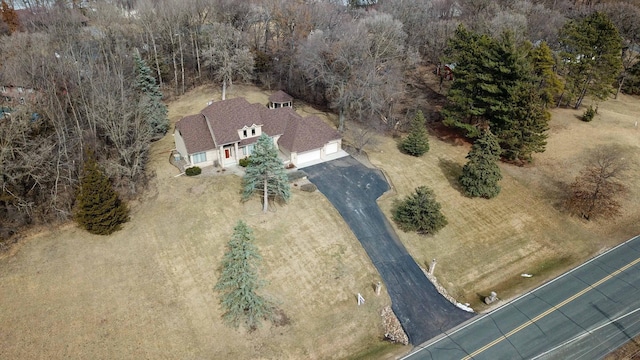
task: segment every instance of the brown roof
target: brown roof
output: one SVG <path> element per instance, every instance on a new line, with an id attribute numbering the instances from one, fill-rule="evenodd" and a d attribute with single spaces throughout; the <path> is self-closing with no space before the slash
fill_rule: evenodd
<path id="1" fill-rule="evenodd" d="M 284 109 L 275 109 L 271 110 L 260 104 L 250 104 L 243 98 L 234 98 L 216 102 L 206 107 L 202 112 L 209 124 L 215 137 L 215 145 L 220 146 L 237 142 L 241 140 L 237 131 L 245 127 L 250 127 L 253 125 L 262 125 L 262 130 L 270 136 L 275 136 L 283 134 L 290 114 Z"/>
<path id="2" fill-rule="evenodd" d="M 304 152 L 323 147 L 328 142 L 332 140 L 337 140 L 341 138 L 339 132 L 328 125 L 317 116 L 312 116 L 304 118 L 299 116 L 298 119 L 291 119 L 284 134 L 278 141 L 279 145 L 292 152 Z"/>
<path id="3" fill-rule="evenodd" d="M 273 103 L 286 103 L 292 101 L 293 101 L 293 97 L 290 95 L 281 90 L 280 90 L 269 96 L 268 100 Z"/>
<path id="4" fill-rule="evenodd" d="M 262 120 L 260 116 L 260 110 L 256 107 L 249 103 L 243 98 L 236 98 L 215 102 L 203 109 L 201 113 L 204 115 L 210 126 L 215 137 L 216 146 L 220 146 L 239 141 L 238 130 L 246 126 L 250 127 L 254 124 L 258 125 L 262 125 Z M 262 107 L 259 104 L 254 104 Z"/>
<path id="5" fill-rule="evenodd" d="M 216 148 L 203 114 L 197 114 L 184 117 L 175 124 L 176 131 L 179 131 L 185 143 L 188 153 L 192 154 L 209 150 Z"/>
<path id="6" fill-rule="evenodd" d="M 187 116 L 176 123 L 176 129 L 183 137 L 187 150 L 191 154 L 238 142 L 240 146 L 254 143 L 259 137 L 240 139 L 238 131 L 244 127 L 250 127 L 254 125 L 262 125 L 262 132 L 270 136 L 282 135 L 278 142 L 280 146 L 292 152 L 303 152 L 319 148 L 331 140 L 336 140 L 341 138 L 339 133 L 316 116 L 304 118 L 289 107 L 270 109 L 260 104 L 250 104 L 243 98 L 234 98 L 213 103 L 202 110 L 201 114 Z"/>

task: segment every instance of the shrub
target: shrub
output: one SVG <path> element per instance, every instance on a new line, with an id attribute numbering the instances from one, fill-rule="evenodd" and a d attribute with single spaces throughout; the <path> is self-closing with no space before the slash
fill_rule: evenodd
<path id="1" fill-rule="evenodd" d="M 244 158 L 239 160 L 239 165 L 246 168 L 249 164 L 250 160 L 249 157 Z"/>
<path id="2" fill-rule="evenodd" d="M 415 189 L 415 192 L 403 200 L 396 203 L 393 210 L 393 219 L 404 232 L 415 231 L 422 234 L 428 233 L 433 234 L 447 225 L 447 220 L 440 210 L 441 206 L 435 199 L 434 192 L 425 186 L 421 186 Z"/>
<path id="3" fill-rule="evenodd" d="M 308 192 L 314 192 L 317 190 L 317 186 L 315 184 L 311 183 L 309 183 L 301 185 L 300 189 L 303 191 Z"/>
<path id="4" fill-rule="evenodd" d="M 582 121 L 588 122 L 592 121 L 596 113 L 596 110 L 590 105 L 585 111 L 582 116 Z"/>
<path id="5" fill-rule="evenodd" d="M 188 176 L 194 176 L 202 174 L 200 173 L 202 172 L 200 167 L 195 166 L 193 167 L 188 168 L 185 170 L 185 174 Z"/>

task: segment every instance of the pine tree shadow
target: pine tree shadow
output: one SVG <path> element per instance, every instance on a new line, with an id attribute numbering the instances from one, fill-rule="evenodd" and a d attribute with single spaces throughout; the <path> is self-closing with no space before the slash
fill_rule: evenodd
<path id="1" fill-rule="evenodd" d="M 447 179 L 452 187 L 458 191 L 463 195 L 463 190 L 459 183 L 458 179 L 462 173 L 462 166 L 456 162 L 448 159 L 439 158 L 438 164 L 443 174 Z"/>

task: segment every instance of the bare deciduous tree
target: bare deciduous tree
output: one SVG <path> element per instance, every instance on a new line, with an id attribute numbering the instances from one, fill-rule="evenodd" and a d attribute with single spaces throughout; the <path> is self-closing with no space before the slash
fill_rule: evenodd
<path id="1" fill-rule="evenodd" d="M 628 154 L 625 154 L 625 149 L 615 145 L 605 145 L 594 148 L 588 152 L 585 167 L 570 186 L 571 192 L 566 203 L 567 207 L 571 212 L 588 220 L 596 218 L 611 218 L 619 215 L 621 206 L 619 200 L 620 195 L 626 191 L 627 187 L 623 182 L 624 176 L 629 167 Z"/>
<path id="2" fill-rule="evenodd" d="M 226 93 L 227 85 L 232 85 L 233 79 L 239 79 L 243 81 L 247 81 L 252 78 L 254 65 L 253 56 L 243 41 L 241 32 L 230 25 L 218 23 L 214 23 L 212 27 L 210 47 L 203 52 L 204 64 L 209 67 L 216 81 L 222 82 L 222 100 L 226 99 Z"/>

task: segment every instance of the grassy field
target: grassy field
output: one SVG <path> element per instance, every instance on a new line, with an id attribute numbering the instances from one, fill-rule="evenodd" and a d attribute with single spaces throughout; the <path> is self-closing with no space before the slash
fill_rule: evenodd
<path id="1" fill-rule="evenodd" d="M 435 236 L 421 236 L 396 230 L 418 263 L 425 267 L 432 258 L 438 259 L 436 275 L 449 292 L 461 301 L 470 303 L 479 311 L 487 310 L 480 300 L 491 291 L 496 291 L 502 299 L 510 298 L 552 277 L 602 250 L 640 233 L 640 206 L 640 183 L 636 180 L 640 174 L 637 163 L 628 174 L 627 184 L 631 187 L 623 200 L 624 215 L 614 221 L 585 222 L 562 211 L 562 197 L 566 188 L 583 166 L 581 158 L 585 150 L 598 144 L 617 143 L 629 147 L 629 156 L 637 159 L 640 148 L 640 131 L 633 126 L 640 107 L 638 99 L 622 95 L 619 99 L 599 104 L 599 114 L 592 123 L 584 123 L 577 118 L 583 110 L 554 109 L 547 151 L 536 156 L 533 164 L 523 167 L 505 164 L 500 164 L 504 178 L 501 182 L 502 191 L 498 197 L 491 200 L 466 198 L 461 193 L 456 181 L 466 160 L 469 145 L 445 142 L 432 138 L 430 151 L 419 159 L 398 153 L 395 140 L 387 137 L 377 139 L 378 146 L 368 149 L 370 162 L 384 170 L 393 186 L 393 191 L 379 202 L 388 217 L 394 200 L 406 196 L 417 186 L 426 185 L 433 189 L 450 224 Z M 534 274 L 532 278 L 521 278 L 522 273 Z"/>
<path id="2" fill-rule="evenodd" d="M 384 291 L 378 298 L 371 287 L 380 279 L 364 251 L 337 212 L 319 192 L 309 193 L 294 190 L 291 203 L 263 215 L 259 199 L 243 204 L 239 202 L 240 178 L 233 175 L 191 178 L 174 176 L 179 172 L 167 162 L 174 141 L 170 134 L 153 146 L 151 167 L 157 176 L 147 195 L 133 207 L 131 220 L 122 230 L 109 237 L 92 236 L 70 225 L 57 230 L 41 233 L 22 242 L 12 255 L 5 255 L 0 264 L 0 359 L 90 358 L 95 359 L 310 359 L 343 358 L 375 348 L 379 357 L 398 348 L 383 343 L 380 310 L 391 301 Z M 222 322 L 218 295 L 212 289 L 219 275 L 219 264 L 237 219 L 244 219 L 254 230 L 263 258 L 263 278 L 269 282 L 262 292 L 276 302 L 290 320 L 287 326 L 265 326 L 252 333 L 228 328 Z M 182 116 L 200 111 L 215 92 L 209 88 L 202 88 L 170 103 L 170 117 L 173 123 Z M 364 306 L 355 305 L 358 291 L 368 300 Z"/>
<path id="3" fill-rule="evenodd" d="M 307 193 L 295 190 L 290 204 L 263 215 L 258 200 L 239 203 L 240 178 L 232 175 L 191 178 L 174 176 L 179 172 L 167 162 L 174 142 L 170 134 L 153 145 L 150 167 L 157 175 L 145 197 L 133 205 L 132 221 L 111 237 L 91 236 L 70 225 L 28 237 L 0 260 L 0 359 L 96 358 L 265 359 L 390 358 L 409 349 L 383 344 L 380 311 L 390 301 L 386 293 L 376 298 L 372 286 L 380 278 L 362 248 L 333 207 L 319 192 Z M 434 237 L 397 232 L 422 267 L 433 258 L 438 258 L 437 277 L 452 295 L 484 312 L 479 298 L 494 289 L 503 300 L 539 284 L 596 253 L 640 232 L 640 186 L 637 166 L 630 173 L 630 191 L 624 201 L 624 215 L 613 222 L 588 222 L 566 215 L 559 206 L 564 187 L 579 172 L 581 153 L 595 144 L 615 142 L 630 146 L 630 156 L 637 156 L 640 145 L 640 130 L 634 129 L 634 118 L 640 111 L 638 99 L 623 96 L 600 105 L 595 121 L 585 124 L 576 118 L 582 111 L 554 110 L 547 153 L 536 155 L 534 163 L 523 168 L 501 163 L 504 178 L 501 193 L 495 200 L 471 199 L 462 196 L 455 182 L 470 146 L 431 139 L 431 152 L 418 159 L 398 153 L 394 139 L 381 137 L 367 149 L 370 161 L 385 172 L 393 189 L 378 202 L 388 215 L 393 202 L 423 184 L 434 189 L 450 224 Z M 236 220 L 243 219 L 253 228 L 264 259 L 262 276 L 269 282 L 262 293 L 276 301 L 290 320 L 289 326 L 265 326 L 253 333 L 231 329 L 222 324 L 218 295 L 212 290 L 219 274 L 219 264 Z M 170 117 L 173 123 L 185 115 L 199 112 L 211 98 L 219 99 L 218 88 L 201 87 L 170 103 Z M 268 94 L 254 88 L 235 85 L 228 96 L 245 96 L 250 102 L 266 103 Z M 303 114 L 320 114 L 316 109 L 300 105 L 296 109 Z M 361 292 L 367 300 L 365 306 L 355 306 L 355 294 Z M 334 116 L 321 116 L 328 122 L 336 121 Z M 520 277 L 520 273 L 534 274 L 530 279 Z"/>

